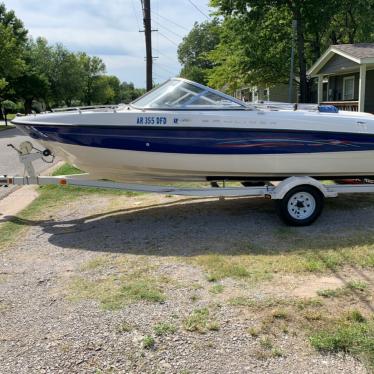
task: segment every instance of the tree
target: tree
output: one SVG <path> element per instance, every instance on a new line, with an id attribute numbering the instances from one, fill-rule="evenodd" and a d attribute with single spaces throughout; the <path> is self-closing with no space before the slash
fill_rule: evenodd
<path id="1" fill-rule="evenodd" d="M 347 0 L 312 1 L 298 0 L 211 0 L 211 5 L 217 8 L 218 12 L 224 18 L 220 44 L 210 56 L 216 65 L 210 75 L 209 82 L 222 83 L 222 78 L 230 72 L 230 68 L 238 62 L 237 72 L 243 74 L 243 80 L 255 84 L 258 80 L 270 85 L 279 81 L 287 81 L 290 63 L 291 35 L 291 26 L 292 20 L 297 20 L 296 40 L 297 73 L 299 77 L 300 93 L 300 101 L 304 102 L 308 100 L 308 81 L 306 73 L 308 67 L 320 57 L 322 51 L 326 49 L 330 44 L 366 42 L 374 40 L 374 0 L 358 0 L 354 2 Z"/>
<path id="2" fill-rule="evenodd" d="M 119 79 L 115 76 L 105 76 L 107 81 L 108 86 L 111 88 L 113 94 L 112 97 L 110 97 L 106 98 L 105 103 L 108 104 L 118 104 L 120 101 L 120 85 L 121 83 Z"/>
<path id="3" fill-rule="evenodd" d="M 0 51 L 1 49 L 0 58 L 0 79 L 6 82 L 8 80 L 18 76 L 21 74 L 24 68 L 24 62 L 22 58 L 22 47 L 17 44 L 17 40 L 12 33 L 11 29 L 0 23 Z"/>
<path id="4" fill-rule="evenodd" d="M 91 104 L 113 104 L 118 103 L 119 98 L 120 86 L 120 82 L 118 78 L 114 76 L 101 75 L 97 77 L 93 82 L 93 86 L 92 87 L 93 93 L 91 97 Z"/>
<path id="5" fill-rule="evenodd" d="M 1 101 L 0 106 L 1 112 L 5 120 L 5 124 L 7 127 L 8 123 L 7 116 L 8 112 L 16 109 L 16 104 L 13 102 L 9 100 L 6 100 L 2 102 Z"/>
<path id="6" fill-rule="evenodd" d="M 13 11 L 7 11 L 4 4 L 0 2 L 0 82 L 0 94 L 8 84 L 9 79 L 15 78 L 21 74 L 24 68 L 23 53 L 23 49 L 27 40 L 27 31 L 24 27 L 22 21 L 18 19 Z"/>
<path id="7" fill-rule="evenodd" d="M 289 55 L 291 40 L 291 17 L 286 9 L 264 9 L 260 7 L 252 9 L 250 17 L 246 13 L 229 15 L 225 17 L 220 30 L 220 42 L 214 50 L 208 54 L 214 66 L 208 75 L 210 85 L 231 91 L 245 84 L 259 85 L 263 84 L 269 86 L 279 83 L 287 82 L 289 71 Z"/>
<path id="8" fill-rule="evenodd" d="M 214 19 L 213 21 L 200 23 L 195 23 L 191 31 L 182 41 L 178 48 L 178 59 L 182 65 L 182 69 L 180 73 L 181 76 L 201 83 L 206 85 L 207 79 L 207 73 L 213 66 L 212 62 L 207 57 L 207 53 L 213 50 L 219 42 L 219 36 L 220 38 L 219 29 L 220 27 L 218 19 Z"/>
<path id="9" fill-rule="evenodd" d="M 85 87 L 85 81 L 84 76 L 85 72 L 78 56 L 75 54 L 69 51 L 61 44 L 57 44 L 53 49 L 52 58 L 52 64 L 50 81 L 51 87 L 51 96 L 55 104 L 59 105 L 63 103 L 68 106 L 72 105 L 73 100 L 79 100 Z"/>
<path id="10" fill-rule="evenodd" d="M 327 33 L 327 37 L 332 44 L 368 42 L 374 42 L 374 0 L 357 0 L 353 1 L 347 0 L 341 0 L 336 5 L 334 16 L 333 16 Z"/>
<path id="11" fill-rule="evenodd" d="M 23 73 L 15 79 L 10 82 L 15 92 L 13 96 L 23 101 L 25 113 L 30 113 L 32 109 L 33 100 L 37 100 L 48 106 L 50 94 L 50 78 L 52 74 L 52 48 L 48 45 L 46 39 L 39 38 L 34 42 L 31 38 L 28 42 L 23 55 L 25 66 Z"/>
<path id="12" fill-rule="evenodd" d="M 16 44 L 21 46 L 25 44 L 27 40 L 27 36 L 28 32 L 24 27 L 23 22 L 15 16 L 15 12 L 11 10 L 12 11 L 7 11 L 4 3 L 0 3 L 0 23 L 9 29 L 16 40 Z"/>
<path id="13" fill-rule="evenodd" d="M 147 91 L 144 89 L 135 88 L 133 83 L 122 82 L 120 86 L 119 102 L 124 103 L 129 103 L 136 99 L 142 95 Z"/>
<path id="14" fill-rule="evenodd" d="M 288 67 L 289 63 L 286 57 L 291 45 L 291 27 L 292 20 L 297 20 L 297 50 L 298 66 L 300 82 L 300 94 L 302 103 L 306 101 L 307 85 L 305 50 L 305 18 L 308 14 L 309 8 L 315 9 L 320 1 L 314 1 L 313 6 L 307 5 L 312 3 L 302 0 L 212 0 L 212 4 L 217 7 L 221 13 L 227 17 L 231 17 L 239 20 L 246 29 L 246 46 L 251 48 L 252 58 L 249 58 L 251 72 L 258 74 L 257 69 L 261 67 L 266 62 L 275 75 L 277 68 L 282 67 Z M 286 76 L 284 68 L 280 72 L 283 80 Z"/>
<path id="15" fill-rule="evenodd" d="M 83 91 L 82 100 L 86 105 L 91 105 L 95 100 L 95 96 L 97 97 L 95 90 L 98 83 L 97 81 L 101 79 L 100 78 L 105 72 L 106 68 L 104 63 L 99 57 L 93 56 L 94 57 L 89 56 L 85 53 L 79 53 L 78 55 L 84 74 L 84 87 Z"/>

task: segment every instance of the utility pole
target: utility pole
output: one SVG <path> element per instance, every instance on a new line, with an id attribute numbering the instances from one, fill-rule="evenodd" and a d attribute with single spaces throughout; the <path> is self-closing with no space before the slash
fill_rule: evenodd
<path id="1" fill-rule="evenodd" d="M 146 87 L 147 91 L 151 90 L 153 85 L 152 69 L 153 65 L 152 50 L 152 39 L 151 35 L 152 31 L 151 26 L 151 9 L 150 0 L 142 0 L 143 12 L 143 18 L 145 38 L 146 50 Z"/>
<path id="2" fill-rule="evenodd" d="M 290 74 L 289 80 L 288 95 L 288 102 L 292 102 L 293 91 L 294 71 L 294 52 L 295 36 L 297 24 L 297 22 L 298 21 L 294 20 L 292 22 L 292 36 L 291 55 Z"/>

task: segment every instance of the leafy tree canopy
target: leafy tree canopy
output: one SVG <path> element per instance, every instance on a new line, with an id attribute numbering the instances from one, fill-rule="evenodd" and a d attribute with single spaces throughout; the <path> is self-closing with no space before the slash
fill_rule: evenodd
<path id="1" fill-rule="evenodd" d="M 5 87 L 6 87 L 9 80 L 20 75 L 25 67 L 22 58 L 22 54 L 23 48 L 27 40 L 27 31 L 24 27 L 22 21 L 18 19 L 13 11 L 7 11 L 4 4 L 0 2 L 0 82 L 0 94 Z"/>
<path id="2" fill-rule="evenodd" d="M 197 81 L 206 85 L 207 79 L 207 71 L 213 67 L 213 63 L 207 58 L 207 53 L 213 50 L 218 45 L 220 36 L 219 31 L 220 27 L 218 19 L 214 19 L 213 21 L 200 23 L 195 23 L 191 31 L 183 40 L 178 49 L 178 59 L 182 65 L 182 69 L 180 75 L 185 78 Z"/>
<path id="3" fill-rule="evenodd" d="M 272 85 L 281 82 L 286 82 L 289 74 L 291 45 L 292 41 L 292 19 L 297 21 L 295 42 L 296 52 L 296 72 L 299 78 L 301 98 L 302 102 L 307 99 L 307 81 L 306 70 L 321 54 L 331 44 L 366 42 L 374 42 L 374 0 L 358 0 L 353 2 L 349 0 L 314 1 L 294 0 L 211 0 L 211 4 L 223 19 L 220 31 L 220 42 L 213 52 L 209 52 L 209 58 L 214 67 L 209 74 L 209 83 L 217 87 L 222 86 L 233 88 L 244 83 Z"/>

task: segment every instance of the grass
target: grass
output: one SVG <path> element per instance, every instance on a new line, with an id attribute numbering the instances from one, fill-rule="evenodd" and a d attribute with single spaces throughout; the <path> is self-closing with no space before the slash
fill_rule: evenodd
<path id="1" fill-rule="evenodd" d="M 274 344 L 270 337 L 266 336 L 262 336 L 260 340 L 260 344 L 261 348 L 265 350 L 267 352 L 262 352 L 262 356 L 263 358 L 274 357 L 281 357 L 284 355 L 282 351 L 277 347 Z"/>
<path id="2" fill-rule="evenodd" d="M 161 336 L 175 333 L 177 330 L 177 329 L 173 324 L 166 322 L 162 322 L 157 324 L 154 326 L 154 331 L 157 336 Z"/>
<path id="3" fill-rule="evenodd" d="M 106 266 L 107 265 L 111 264 L 111 260 L 108 256 L 102 255 L 103 256 L 98 256 L 81 266 L 81 271 L 90 271 L 98 269 Z"/>
<path id="4" fill-rule="evenodd" d="M 268 349 L 272 349 L 273 347 L 273 343 L 269 336 L 263 336 L 260 340 L 260 344 L 263 348 Z"/>
<path id="5" fill-rule="evenodd" d="M 242 260 L 244 258 L 248 259 L 247 256 L 236 256 L 212 254 L 208 254 L 206 255 L 196 256 L 192 261 L 196 264 L 204 268 L 208 272 L 207 276 L 208 280 L 212 282 L 223 279 L 228 277 L 240 279 L 243 278 L 249 278 L 258 280 L 261 279 L 268 279 L 269 275 L 265 272 L 259 271 L 255 268 L 243 265 Z"/>
<path id="6" fill-rule="evenodd" d="M 153 349 L 155 345 L 155 340 L 152 336 L 148 335 L 143 338 L 142 343 L 144 349 Z"/>
<path id="7" fill-rule="evenodd" d="M 362 281 L 358 280 L 352 280 L 354 281 L 350 281 L 347 283 L 347 287 L 352 290 L 357 290 L 363 292 L 368 288 L 368 284 Z"/>
<path id="8" fill-rule="evenodd" d="M 343 352 L 348 353 L 359 358 L 368 364 L 369 367 L 374 368 L 374 321 L 373 316 L 369 319 L 364 318 L 360 312 L 356 310 L 349 313 L 343 318 L 331 321 L 322 328 L 310 335 L 309 339 L 313 347 L 318 350 L 324 352 Z"/>
<path id="9" fill-rule="evenodd" d="M 368 286 L 365 282 L 359 281 L 349 281 L 345 286 L 334 289 L 326 289 L 317 291 L 317 294 L 322 297 L 328 298 L 341 297 L 345 296 L 350 295 L 355 292 L 364 293 L 366 290 Z"/>
<path id="10" fill-rule="evenodd" d="M 184 328 L 188 331 L 192 332 L 195 331 L 203 334 L 209 331 L 218 331 L 220 327 L 219 323 L 215 320 L 211 319 L 209 310 L 206 307 L 201 309 L 195 309 L 184 321 Z"/>
<path id="11" fill-rule="evenodd" d="M 238 296 L 228 300 L 229 305 L 240 307 L 247 307 L 252 309 L 255 311 L 271 310 L 273 314 L 278 314 L 280 315 L 286 313 L 285 307 L 292 307 L 298 311 L 301 311 L 310 308 L 319 308 L 324 304 L 319 300 L 315 299 L 283 298 L 270 297 L 258 299 L 250 298 L 242 296 Z"/>
<path id="12" fill-rule="evenodd" d="M 340 296 L 343 294 L 343 289 L 345 293 L 345 289 L 341 288 L 337 288 L 339 289 L 329 289 L 319 290 L 318 289 L 317 294 L 322 297 L 329 298 Z"/>
<path id="13" fill-rule="evenodd" d="M 16 126 L 11 125 L 13 124 L 8 123 L 8 126 L 2 125 L 0 125 L 0 131 L 4 131 L 5 130 L 14 128 Z"/>
<path id="14" fill-rule="evenodd" d="M 84 300 L 94 300 L 100 303 L 101 307 L 106 310 L 113 310 L 122 308 L 126 304 L 142 301 L 152 302 L 157 303 L 162 302 L 166 299 L 157 280 L 150 277 L 142 279 L 136 279 L 128 280 L 133 277 L 122 278 L 118 278 L 114 276 L 110 276 L 105 278 L 96 280 L 89 280 L 82 277 L 75 277 L 70 284 L 70 297 L 73 301 Z"/>
<path id="15" fill-rule="evenodd" d="M 220 284 L 216 284 L 212 286 L 209 290 L 209 292 L 210 292 L 214 294 L 219 294 L 223 292 L 224 290 L 224 286 Z"/>
<path id="16" fill-rule="evenodd" d="M 253 337 L 258 337 L 260 333 L 259 329 L 255 327 L 249 327 L 247 330 L 248 333 Z"/>
<path id="17" fill-rule="evenodd" d="M 13 120 L 16 116 L 16 114 L 14 113 L 8 113 L 7 116 L 8 121 L 9 121 Z"/>
<path id="18" fill-rule="evenodd" d="M 258 300 L 250 299 L 241 296 L 230 300 L 229 305 L 250 308 L 258 320 L 257 324 L 253 325 L 245 330 L 254 338 L 258 338 L 262 350 L 258 351 L 258 356 L 264 359 L 271 357 L 277 357 L 284 354 L 272 342 L 272 337 L 281 337 L 280 333 L 287 334 L 306 336 L 314 348 L 322 352 L 343 352 L 351 354 L 366 363 L 368 367 L 374 368 L 374 314 L 369 314 L 366 307 L 366 314 L 358 309 L 349 309 L 350 302 L 342 304 L 338 299 L 332 298 L 329 302 L 324 304 L 317 299 L 308 299 L 302 300 L 294 299 L 275 299 L 271 298 Z M 349 281 L 344 288 L 344 292 L 368 292 L 368 285 L 361 281 Z M 359 298 L 361 294 L 352 293 L 353 297 Z"/>
<path id="19" fill-rule="evenodd" d="M 288 319 L 289 315 L 287 311 L 284 309 L 276 309 L 272 311 L 272 314 L 273 318 L 278 319 L 284 319 L 284 320 Z"/>
<path id="20" fill-rule="evenodd" d="M 208 280 L 214 282 L 226 278 L 242 279 L 257 282 L 271 279 L 275 273 L 320 273 L 328 271 L 334 271 L 344 266 L 374 267 L 374 245 L 362 245 L 348 246 L 342 241 L 341 246 L 332 249 L 318 250 L 312 247 L 307 250 L 292 250 L 292 247 L 285 251 L 271 251 L 264 249 L 248 250 L 237 251 L 237 255 L 210 253 L 196 256 L 188 261 L 203 268 L 207 275 Z"/>
<path id="21" fill-rule="evenodd" d="M 229 300 L 229 304 L 235 306 L 242 306 L 251 307 L 256 305 L 256 302 L 253 300 L 246 297 L 240 296 L 236 297 Z"/>
<path id="22" fill-rule="evenodd" d="M 123 322 L 118 326 L 117 330 L 119 333 L 123 333 L 130 332 L 133 330 L 133 326 L 128 323 L 128 322 L 125 321 Z"/>

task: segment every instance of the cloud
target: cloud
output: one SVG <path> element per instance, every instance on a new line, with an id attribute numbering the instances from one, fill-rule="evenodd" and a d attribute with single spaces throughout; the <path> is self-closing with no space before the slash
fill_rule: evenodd
<path id="1" fill-rule="evenodd" d="M 117 75 L 121 80 L 134 82 L 136 86 L 145 87 L 144 34 L 138 31 L 142 26 L 142 14 L 140 0 L 48 0 L 3 0 L 7 8 L 15 10 L 16 14 L 24 23 L 32 37 L 44 36 L 51 44 L 61 43 L 73 51 L 83 51 L 101 57 L 106 64 L 108 74 Z M 158 57 L 154 64 L 154 75 L 156 81 L 161 81 L 179 73 L 180 67 L 177 58 L 177 46 L 192 27 L 195 21 L 200 22 L 205 20 L 204 16 L 191 6 L 188 0 L 151 0 L 153 22 L 153 28 L 160 31 L 153 33 L 153 55 Z M 195 1 L 205 14 L 209 13 L 208 0 L 200 1 Z"/>

